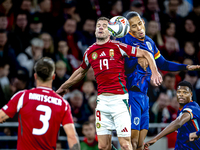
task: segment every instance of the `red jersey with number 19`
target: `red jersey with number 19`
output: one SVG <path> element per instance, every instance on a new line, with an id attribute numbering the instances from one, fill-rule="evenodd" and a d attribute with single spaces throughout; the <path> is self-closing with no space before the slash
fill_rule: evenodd
<path id="1" fill-rule="evenodd" d="M 8 116 L 12 118 L 16 112 L 19 112 L 19 116 L 18 121 L 19 121 L 18 132 L 18 136 L 17 149 L 20 150 L 56 150 L 56 142 L 58 137 L 58 133 L 61 122 L 63 126 L 66 124 L 73 123 L 71 112 L 71 109 L 67 101 L 66 101 L 52 90 L 52 89 L 44 87 L 38 87 L 34 89 L 21 91 L 15 94 L 11 99 L 8 104 L 3 107 L 2 109 Z"/>
<path id="2" fill-rule="evenodd" d="M 129 45 L 124 44 L 117 41 L 110 40 L 106 43 L 101 45 L 99 45 L 95 43 L 87 49 L 84 55 L 82 64 L 81 65 L 82 68 L 85 69 L 91 66 L 93 68 L 98 87 L 98 94 L 99 96 L 102 92 L 103 93 L 123 94 L 127 93 L 125 76 L 124 63 L 124 56 L 131 56 L 136 57 L 137 50 L 136 48 Z"/>

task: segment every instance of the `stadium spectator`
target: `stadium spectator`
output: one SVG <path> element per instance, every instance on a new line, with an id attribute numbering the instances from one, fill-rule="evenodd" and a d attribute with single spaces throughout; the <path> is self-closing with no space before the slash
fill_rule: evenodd
<path id="1" fill-rule="evenodd" d="M 147 34 L 146 32 L 147 36 L 148 36 L 153 40 L 158 48 L 162 47 L 164 45 L 161 35 L 160 28 L 160 24 L 157 22 L 153 20 L 150 20 L 148 23 L 147 30 Z"/>
<path id="2" fill-rule="evenodd" d="M 179 35 L 179 42 L 180 40 L 182 47 L 186 41 L 193 41 L 196 46 L 199 41 L 199 37 L 198 39 L 199 35 L 197 31 L 197 28 L 194 23 L 193 20 L 192 20 L 188 18 L 186 18 L 184 24 L 184 30 L 183 28 L 182 34 L 186 35 L 183 37 L 182 37 L 180 33 Z"/>
<path id="3" fill-rule="evenodd" d="M 190 18 L 194 23 L 196 27 L 198 27 L 200 26 L 200 22 L 198 21 L 200 18 L 200 1 L 196 0 L 194 0 L 193 3 L 193 10 L 188 14 L 187 18 Z M 198 33 L 200 33 L 200 29 L 198 28 L 197 29 Z"/>
<path id="4" fill-rule="evenodd" d="M 12 118 L 18 111 L 19 113 L 18 141 L 17 149 L 56 149 L 56 144 L 58 132 L 60 128 L 60 124 L 62 123 L 65 133 L 66 133 L 70 149 L 75 149 L 80 150 L 80 147 L 73 122 L 69 104 L 51 89 L 52 85 L 52 81 L 55 77 L 54 70 L 55 72 L 55 66 L 53 60 L 47 57 L 45 57 L 39 60 L 38 60 L 34 67 L 35 71 L 34 77 L 35 77 L 37 87 L 33 89 L 29 90 L 24 90 L 20 91 L 12 97 L 8 104 L 3 107 L 0 111 L 0 121 L 1 123 L 5 121 L 9 118 Z M 23 131 L 22 129 L 23 124 Z"/>
<path id="5" fill-rule="evenodd" d="M 57 141 L 56 144 L 56 150 L 62 150 L 62 145 L 61 141 Z"/>
<path id="6" fill-rule="evenodd" d="M 9 76 L 13 76 L 15 73 L 18 68 L 19 70 L 19 63 L 16 58 L 15 50 L 11 47 L 9 41 L 8 43 L 7 31 L 2 29 L 0 31 L 0 59 L 5 60 L 9 63 L 10 67 L 10 72 Z"/>
<path id="7" fill-rule="evenodd" d="M 87 81 L 88 80 L 84 81 L 83 85 L 82 86 L 82 91 L 85 99 L 88 101 L 90 97 L 97 94 L 96 92 L 97 92 L 95 89 L 95 87 L 93 83 L 94 82 L 89 80 Z"/>
<path id="8" fill-rule="evenodd" d="M 26 11 L 30 13 L 31 11 L 32 5 L 32 1 L 30 0 L 22 0 L 20 7 L 20 9 Z"/>
<path id="9" fill-rule="evenodd" d="M 170 99 L 168 95 L 164 93 L 160 93 L 158 98 L 151 108 L 150 109 L 149 113 L 150 117 L 150 123 L 169 123 L 171 122 L 171 118 L 170 113 L 167 107 L 170 103 Z M 152 135 L 150 136 L 157 134 L 157 128 L 150 128 L 148 132 L 149 132 L 148 135 Z"/>
<path id="10" fill-rule="evenodd" d="M 96 100 L 97 102 L 97 95 L 95 95 L 91 96 L 88 100 L 88 104 L 91 111 L 91 115 L 89 117 L 89 121 L 95 123 L 95 110 L 97 105 Z"/>
<path id="11" fill-rule="evenodd" d="M 84 136 L 84 138 L 82 142 L 80 143 L 81 149 L 82 150 L 99 150 L 98 147 L 98 142 L 97 135 L 95 133 L 95 124 L 92 122 L 84 122 L 82 128 L 82 132 Z"/>
<path id="12" fill-rule="evenodd" d="M 161 86 L 160 87 L 160 92 L 166 93 L 169 97 L 170 99 L 176 95 L 175 84 L 175 79 L 176 81 L 175 75 L 171 73 L 168 73 L 164 75 L 163 78 L 163 82 Z"/>
<path id="13" fill-rule="evenodd" d="M 32 15 L 31 16 L 30 23 L 29 27 L 30 25 L 30 30 L 31 38 L 37 37 L 35 38 L 39 37 L 39 36 L 42 32 L 42 30 L 43 24 L 39 13 L 37 12 Z"/>
<path id="14" fill-rule="evenodd" d="M 90 18 L 86 19 L 83 25 L 83 27 L 82 32 L 81 30 L 83 42 L 78 42 L 79 48 L 81 49 L 82 53 L 83 56 L 84 54 L 84 53 L 88 47 L 92 45 L 96 40 L 95 35 L 95 20 Z"/>
<path id="15" fill-rule="evenodd" d="M 24 52 L 25 49 L 29 46 L 31 38 L 31 36 L 29 32 L 28 20 L 28 16 L 26 12 L 22 11 L 21 11 L 17 13 L 15 19 L 14 29 L 12 35 L 10 35 L 10 41 L 11 41 L 13 45 L 18 45 L 16 44 L 20 43 L 16 50 L 17 55 L 22 52 Z"/>
<path id="16" fill-rule="evenodd" d="M 87 103 L 83 103 L 83 96 L 82 92 L 78 91 L 80 90 L 75 90 L 70 93 L 70 95 L 69 102 L 71 106 L 72 112 L 73 120 L 75 123 L 82 124 L 86 121 L 88 121 L 88 118 L 90 114 L 89 108 Z"/>
<path id="17" fill-rule="evenodd" d="M 1 99 L 0 103 L 0 107 L 2 107 L 7 103 L 10 98 L 10 82 L 8 78 L 9 71 L 9 67 L 10 67 L 7 61 L 3 59 L 0 59 L 0 99 Z"/>
<path id="18" fill-rule="evenodd" d="M 0 3 L 0 13 L 2 13 L 6 15 L 7 16 L 8 24 L 7 29 L 10 31 L 11 30 L 14 23 L 14 15 L 13 8 L 13 4 L 12 0 L 2 0 Z"/>
<path id="19" fill-rule="evenodd" d="M 52 35 L 53 35 L 56 33 L 55 29 L 56 31 L 55 25 L 56 27 L 56 23 L 54 18 L 51 12 L 52 4 L 52 0 L 38 0 L 39 11 L 41 19 L 43 26 L 42 31 L 50 33 Z"/>
<path id="20" fill-rule="evenodd" d="M 0 29 L 8 30 L 7 27 L 8 27 L 8 23 L 7 16 L 5 14 L 1 13 L 0 14 Z"/>
<path id="21" fill-rule="evenodd" d="M 54 46 L 54 42 L 52 36 L 48 33 L 42 33 L 40 36 L 40 37 L 43 41 L 44 43 L 43 56 L 49 57 L 53 59 L 55 62 L 55 55 Z"/>
<path id="22" fill-rule="evenodd" d="M 79 67 L 80 63 L 80 61 L 75 58 L 72 54 L 68 54 L 69 48 L 69 47 L 66 41 L 64 40 L 62 40 L 58 42 L 58 51 L 55 57 L 56 57 L 56 61 L 61 60 L 63 60 L 65 62 L 67 69 L 67 74 L 71 75 L 73 71 Z"/>
<path id="23" fill-rule="evenodd" d="M 129 10 L 125 11 L 123 14 L 123 16 L 126 16 L 130 11 L 134 11 L 138 13 L 139 15 L 140 13 L 140 15 L 142 18 L 142 20 L 143 18 L 146 23 L 147 21 L 143 16 L 144 11 L 145 9 L 144 4 L 142 0 L 133 0 L 130 5 L 130 6 Z"/>
<path id="24" fill-rule="evenodd" d="M 113 2 L 111 6 L 111 9 L 109 18 L 111 18 L 115 16 L 121 16 L 123 11 L 123 9 L 122 0 L 117 0 L 113 1 Z"/>
<path id="25" fill-rule="evenodd" d="M 76 59 L 81 60 L 83 56 L 81 51 L 78 46 L 78 42 L 81 41 L 81 36 L 80 32 L 77 31 L 77 24 L 76 20 L 72 19 L 73 18 L 68 18 L 65 22 L 62 28 L 58 30 L 57 35 L 57 40 L 60 41 L 60 40 L 67 41 L 67 44 L 69 48 L 69 53 L 71 53 Z M 82 43 L 81 45 L 83 45 Z"/>
<path id="26" fill-rule="evenodd" d="M 17 57 L 17 61 L 18 60 L 20 65 L 25 68 L 29 71 L 29 77 L 31 78 L 33 75 L 33 70 L 35 62 L 41 58 L 42 58 L 43 54 L 43 51 L 44 43 L 41 39 L 37 38 L 33 38 L 31 41 L 31 45 L 28 47 L 26 49 L 24 53 L 20 53 Z"/>
<path id="27" fill-rule="evenodd" d="M 55 70 L 56 76 L 53 82 L 53 90 L 57 90 L 62 84 L 63 83 L 68 79 L 69 79 L 70 76 L 67 74 L 67 68 L 65 62 L 64 62 L 61 60 L 60 60 L 56 62 L 55 67 L 56 69 Z"/>

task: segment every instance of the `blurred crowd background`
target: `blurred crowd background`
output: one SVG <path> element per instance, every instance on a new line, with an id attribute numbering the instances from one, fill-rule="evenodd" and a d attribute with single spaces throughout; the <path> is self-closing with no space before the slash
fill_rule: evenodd
<path id="1" fill-rule="evenodd" d="M 57 90 L 62 83 L 67 80 L 70 76 L 80 65 L 85 51 L 91 45 L 96 41 L 95 36 L 95 24 L 98 17 L 103 16 L 110 18 L 119 15 L 125 16 L 130 11 L 137 11 L 145 21 L 146 34 L 153 39 L 161 53 L 167 60 L 173 61 L 190 65 L 200 63 L 200 0 L 103 0 L 4 0 L 0 0 L 0 108 L 6 104 L 15 93 L 21 90 L 35 88 L 35 84 L 33 76 L 34 72 L 33 67 L 36 61 L 42 57 L 46 56 L 50 57 L 55 61 L 56 67 L 56 77 L 53 83 L 53 90 Z M 161 71 L 163 78 L 163 82 L 161 86 L 157 87 L 151 86 L 148 93 L 150 101 L 150 123 L 168 123 L 175 119 L 179 105 L 176 100 L 176 87 L 177 83 L 183 80 L 189 81 L 193 86 L 193 100 L 200 104 L 200 73 L 195 71 L 169 72 Z M 74 122 L 76 123 L 79 136 L 91 136 L 97 140 L 95 134 L 95 128 L 89 123 L 95 121 L 94 113 L 96 105 L 97 89 L 93 69 L 90 68 L 84 80 L 71 88 L 69 93 L 64 97 L 71 105 Z M 17 135 L 17 128 L 0 128 L 0 135 Z M 9 144 L 9 142 L 0 142 L 0 148 L 16 148 L 16 144 Z M 148 135 L 156 135 L 157 129 L 150 129 Z M 13 122 L 17 122 L 17 115 L 12 119 L 7 120 Z M 87 128 L 87 133 L 82 130 L 83 123 Z M 60 146 L 65 148 L 67 144 L 59 142 Z M 62 130 L 59 135 L 65 134 Z"/>

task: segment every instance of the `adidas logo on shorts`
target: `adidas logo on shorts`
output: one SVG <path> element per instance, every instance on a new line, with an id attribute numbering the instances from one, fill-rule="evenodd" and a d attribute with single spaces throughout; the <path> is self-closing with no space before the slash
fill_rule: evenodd
<path id="1" fill-rule="evenodd" d="M 122 132 L 128 132 L 127 128 L 126 127 L 122 130 L 120 131 Z"/>

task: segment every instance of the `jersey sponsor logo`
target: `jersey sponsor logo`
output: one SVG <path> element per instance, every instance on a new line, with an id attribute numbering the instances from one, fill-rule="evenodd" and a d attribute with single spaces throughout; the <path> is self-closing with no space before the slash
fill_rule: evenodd
<path id="1" fill-rule="evenodd" d="M 114 57 L 113 59 L 114 55 L 114 49 L 110 49 L 109 52 L 110 60 L 114 60 Z"/>
<path id="2" fill-rule="evenodd" d="M 97 59 L 98 55 L 96 52 L 93 52 L 92 55 L 92 59 L 95 60 Z"/>
<path id="3" fill-rule="evenodd" d="M 8 106 L 6 105 L 2 107 L 4 108 L 2 109 L 7 110 Z"/>
<path id="4" fill-rule="evenodd" d="M 32 100 L 37 100 L 43 102 L 53 103 L 53 104 L 61 106 L 62 104 L 62 100 L 58 98 L 45 95 L 34 93 L 29 93 L 29 99 Z"/>
<path id="5" fill-rule="evenodd" d="M 127 128 L 126 127 L 122 130 L 120 131 L 122 132 L 128 132 Z"/>
<path id="6" fill-rule="evenodd" d="M 138 117 L 135 117 L 134 120 L 134 124 L 137 125 L 139 124 L 140 120 Z"/>
<path id="7" fill-rule="evenodd" d="M 106 56 L 105 52 L 103 51 L 100 55 L 100 57 L 105 56 Z"/>
<path id="8" fill-rule="evenodd" d="M 146 42 L 148 49 L 152 51 L 152 47 L 150 42 Z"/>

